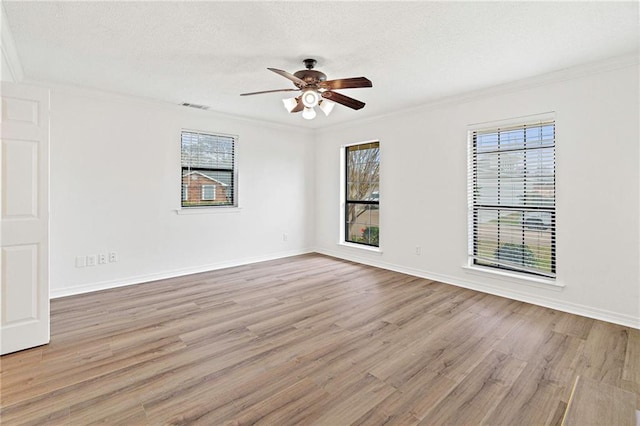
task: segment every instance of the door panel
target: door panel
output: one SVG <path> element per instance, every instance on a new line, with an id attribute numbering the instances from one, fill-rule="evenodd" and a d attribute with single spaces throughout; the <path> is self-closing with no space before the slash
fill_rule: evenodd
<path id="1" fill-rule="evenodd" d="M 2 156 L 4 160 L 4 166 L 2 176 L 3 181 L 9 183 L 3 189 L 3 210 L 2 219 L 36 218 L 38 210 L 37 199 L 38 190 L 37 186 L 38 162 L 38 144 L 33 141 L 6 140 L 2 139 Z"/>
<path id="2" fill-rule="evenodd" d="M 23 245 L 2 247 L 2 261 L 4 266 L 2 276 L 4 287 L 2 310 L 3 316 L 2 320 L 4 325 L 15 325 L 26 322 L 31 322 L 38 319 L 38 299 L 37 294 L 38 288 L 37 284 L 38 276 L 38 245 Z"/>

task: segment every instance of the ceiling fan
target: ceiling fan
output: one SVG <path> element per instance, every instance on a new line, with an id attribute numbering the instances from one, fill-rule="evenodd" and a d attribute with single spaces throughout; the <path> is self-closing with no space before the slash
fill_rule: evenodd
<path id="1" fill-rule="evenodd" d="M 307 119 L 313 119 L 316 115 L 314 107 L 319 106 L 326 116 L 330 113 L 336 103 L 358 110 L 364 107 L 365 103 L 332 90 L 338 89 L 361 88 L 372 87 L 372 82 L 364 77 L 358 77 L 342 79 L 326 80 L 326 74 L 313 69 L 318 61 L 314 59 L 306 59 L 302 61 L 307 69 L 291 74 L 285 71 L 273 68 L 268 69 L 292 81 L 297 88 L 280 89 L 246 93 L 240 95 L 245 96 L 267 93 L 301 91 L 299 96 L 283 100 L 286 109 L 291 113 L 302 112 L 302 116 Z"/>

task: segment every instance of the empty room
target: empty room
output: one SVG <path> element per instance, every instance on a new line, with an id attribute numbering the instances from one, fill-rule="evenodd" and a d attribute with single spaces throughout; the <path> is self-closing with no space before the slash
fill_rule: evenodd
<path id="1" fill-rule="evenodd" d="M 639 425 L 640 421 L 640 9 L 638 2 L 258 1 L 1 1 L 1 158 L 0 424 L 7 425 L 166 425 Z"/>

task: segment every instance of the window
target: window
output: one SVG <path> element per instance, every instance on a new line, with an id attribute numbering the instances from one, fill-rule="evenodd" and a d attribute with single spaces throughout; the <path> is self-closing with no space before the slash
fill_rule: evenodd
<path id="1" fill-rule="evenodd" d="M 215 185 L 202 185 L 202 198 L 200 199 L 207 201 L 211 201 L 215 200 L 215 192 L 216 190 Z"/>
<path id="2" fill-rule="evenodd" d="M 345 147 L 345 198 L 344 202 L 345 210 L 344 216 L 345 224 L 345 230 L 344 241 L 378 247 L 379 243 L 379 169 L 380 161 L 379 142 L 371 142 Z"/>
<path id="3" fill-rule="evenodd" d="M 469 177 L 470 221 L 469 256 L 472 264 L 550 277 L 555 277 L 556 270 L 555 187 L 555 121 L 547 121 L 524 125 L 475 131 L 470 132 L 470 172 Z"/>
<path id="4" fill-rule="evenodd" d="M 237 161 L 235 151 L 237 138 L 233 136 L 211 134 L 184 130 L 181 137 L 181 163 L 183 188 L 181 205 L 183 208 L 194 207 L 219 206 L 237 206 Z"/>

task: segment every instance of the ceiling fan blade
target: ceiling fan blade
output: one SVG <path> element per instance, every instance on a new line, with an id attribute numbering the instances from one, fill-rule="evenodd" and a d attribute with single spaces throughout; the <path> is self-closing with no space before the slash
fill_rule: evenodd
<path id="1" fill-rule="evenodd" d="M 301 96 L 300 96 L 296 98 L 297 102 L 297 105 L 289 112 L 292 113 L 296 113 L 301 111 L 304 109 L 304 105 L 302 101 Z"/>
<path id="2" fill-rule="evenodd" d="M 324 98 L 343 105 L 353 109 L 358 110 L 364 107 L 365 103 L 337 92 L 325 91 L 320 95 Z"/>
<path id="3" fill-rule="evenodd" d="M 356 77 L 354 78 L 338 79 L 326 81 L 322 82 L 318 84 L 319 87 L 328 89 L 333 90 L 337 89 L 360 88 L 372 87 L 372 82 L 364 77 Z"/>
<path id="4" fill-rule="evenodd" d="M 307 83 L 303 80 L 285 71 L 273 68 L 267 68 L 267 69 L 280 75 L 292 81 L 297 85 L 301 87 L 303 87 L 307 86 Z"/>
<path id="5" fill-rule="evenodd" d="M 270 93 L 279 92 L 283 92 L 298 91 L 298 89 L 292 89 L 288 88 L 290 89 L 279 89 L 263 91 L 253 92 L 247 93 L 243 93 L 239 95 L 241 96 L 246 96 L 260 94 Z"/>

